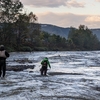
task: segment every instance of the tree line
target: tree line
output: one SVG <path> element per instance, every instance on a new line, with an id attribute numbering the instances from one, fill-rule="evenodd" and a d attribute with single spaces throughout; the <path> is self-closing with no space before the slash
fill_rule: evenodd
<path id="1" fill-rule="evenodd" d="M 38 18 L 36 15 L 31 12 L 27 14 L 24 10 L 23 4 L 18 0 L 0 0 L 0 44 L 6 45 L 4 46 L 10 51 L 51 51 L 55 50 L 54 51 L 60 50 L 58 51 L 69 50 L 99 50 L 100 48 L 100 43 L 95 34 L 94 36 L 92 33 L 86 26 L 82 25 L 79 26 L 79 29 L 78 29 L 71 27 L 70 30 L 68 37 L 68 39 L 63 38 L 65 37 L 61 37 L 58 35 L 54 35 L 56 34 L 51 35 L 46 32 L 41 31 L 41 27 L 39 23 L 37 22 Z"/>
<path id="2" fill-rule="evenodd" d="M 94 35 L 90 29 L 88 29 L 88 27 L 84 25 L 80 25 L 78 29 L 71 27 L 71 29 L 69 33 L 68 38 L 73 46 L 73 49 L 78 50 L 99 50 L 100 48 L 100 42 L 95 34 Z"/>

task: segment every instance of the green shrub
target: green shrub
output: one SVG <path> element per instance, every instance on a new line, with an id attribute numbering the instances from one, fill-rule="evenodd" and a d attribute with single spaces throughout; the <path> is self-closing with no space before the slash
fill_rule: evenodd
<path id="1" fill-rule="evenodd" d="M 27 52 L 31 52 L 32 51 L 31 47 L 25 46 L 24 46 L 20 48 L 20 51 Z"/>
<path id="2" fill-rule="evenodd" d="M 15 50 L 15 49 L 10 47 L 6 47 L 6 50 L 9 52 L 14 52 Z"/>
<path id="3" fill-rule="evenodd" d="M 34 50 L 37 51 L 47 51 L 49 49 L 45 47 L 35 47 Z"/>

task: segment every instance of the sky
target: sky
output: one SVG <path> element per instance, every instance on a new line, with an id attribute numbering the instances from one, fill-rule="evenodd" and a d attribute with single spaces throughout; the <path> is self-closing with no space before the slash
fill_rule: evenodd
<path id="1" fill-rule="evenodd" d="M 38 17 L 38 23 L 46 24 L 50 24 L 66 28 L 69 27 L 74 27 L 78 28 L 80 24 L 81 25 L 84 25 L 88 27 L 89 28 L 100 28 L 100 0 L 20 0 L 24 6 L 24 8 L 27 13 L 32 12 Z"/>

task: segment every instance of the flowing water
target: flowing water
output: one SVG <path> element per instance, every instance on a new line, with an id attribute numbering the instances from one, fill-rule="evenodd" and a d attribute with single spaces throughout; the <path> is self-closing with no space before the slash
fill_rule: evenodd
<path id="1" fill-rule="evenodd" d="M 0 78 L 0 100 L 100 100 L 100 51 L 72 51 L 54 52 L 50 51 L 48 52 L 22 52 L 17 53 L 15 52 L 11 53 L 9 58 L 7 60 L 7 66 L 11 66 L 13 67 L 17 65 L 35 65 L 35 68 L 33 69 L 27 69 L 23 71 L 17 71 L 19 72 L 11 71 L 7 71 L 5 79 Z M 44 57 L 48 57 L 51 65 L 51 69 L 48 68 L 48 76 L 41 76 L 39 71 L 41 66 L 40 62 Z M 24 61 L 24 62 L 21 61 L 25 60 Z"/>

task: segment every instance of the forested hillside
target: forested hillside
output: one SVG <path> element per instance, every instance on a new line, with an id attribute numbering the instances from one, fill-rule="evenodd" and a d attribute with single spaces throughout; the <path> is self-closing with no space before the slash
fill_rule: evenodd
<path id="1" fill-rule="evenodd" d="M 41 30 L 46 32 L 50 34 L 54 34 L 59 35 L 62 37 L 65 37 L 67 40 L 69 32 L 71 28 L 72 27 L 67 28 L 59 27 L 54 25 L 48 24 L 41 24 Z M 99 28 L 97 29 L 90 29 L 94 35 L 95 33 L 97 37 L 100 41 L 100 29 Z"/>
<path id="2" fill-rule="evenodd" d="M 48 24 L 41 24 L 41 30 L 46 32 L 50 34 L 54 34 L 58 35 L 62 37 L 65 37 L 67 39 L 69 32 L 70 28 L 65 28 L 52 25 Z"/>

